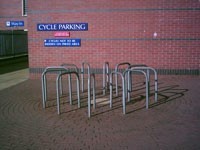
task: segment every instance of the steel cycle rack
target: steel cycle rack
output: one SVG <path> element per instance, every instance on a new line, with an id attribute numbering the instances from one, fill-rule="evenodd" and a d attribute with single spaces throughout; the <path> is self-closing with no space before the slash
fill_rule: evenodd
<path id="1" fill-rule="evenodd" d="M 126 70 L 124 73 L 125 76 L 127 74 L 128 75 L 128 79 L 130 79 L 130 73 L 133 72 L 138 72 L 142 73 L 145 77 L 145 81 L 146 91 L 146 109 L 148 109 L 149 103 L 149 87 L 148 76 L 146 72 L 145 71 L 134 68 L 133 68 Z M 128 92 L 128 101 L 130 101 L 130 86 L 126 86 L 128 87 L 128 89 L 127 91 L 124 92 Z M 129 82 L 128 83 L 129 85 Z"/>
<path id="2" fill-rule="evenodd" d="M 145 72 L 141 70 L 127 69 L 129 70 L 127 70 L 122 73 L 114 71 L 115 72 L 111 72 L 110 79 L 110 108 L 112 108 L 112 86 L 113 88 L 112 80 L 114 73 L 116 76 L 116 74 L 121 76 L 122 82 L 122 102 L 123 110 L 123 114 L 126 114 L 126 88 L 125 90 L 126 84 L 126 77 L 127 75 L 130 80 L 130 72 L 142 72 L 140 73 L 144 74 L 146 82 L 146 109 L 148 109 L 149 99 L 148 82 L 148 78 L 146 72 Z"/>
<path id="3" fill-rule="evenodd" d="M 155 94 L 155 102 L 157 102 L 158 96 L 158 79 L 157 72 L 154 68 L 150 67 L 148 67 L 145 65 L 131 65 L 130 64 L 129 69 L 136 70 L 142 70 L 146 71 L 146 73 L 148 81 L 148 90 L 150 94 L 150 70 L 154 72 L 154 82 L 155 88 L 154 86 Z M 132 81 L 130 80 L 130 76 L 128 76 L 128 81 L 129 79 L 128 86 L 129 89 L 128 92 L 129 94 L 132 90 L 132 89 L 130 85 L 132 85 Z M 130 97 L 129 96 L 128 101 L 130 101 Z"/>
<path id="4" fill-rule="evenodd" d="M 57 72 L 68 71 L 68 69 L 62 66 L 52 66 L 50 67 L 46 67 L 42 74 L 41 81 L 42 79 L 42 96 L 43 104 L 43 108 L 46 108 L 47 94 L 47 85 L 46 74 L 50 72 Z"/>
<path id="5" fill-rule="evenodd" d="M 72 68 L 74 72 L 75 70 L 78 74 L 78 67 L 74 64 L 70 64 L 64 63 L 60 65 L 66 68 L 69 69 L 70 72 Z M 71 74 L 68 74 L 69 89 L 69 95 L 70 101 L 70 105 L 72 105 L 72 94 L 71 90 L 72 92 L 71 79 Z M 62 75 L 60 78 L 61 78 L 60 82 L 60 86 L 61 90 L 60 89 L 61 92 L 61 96 L 63 93 L 62 79 Z"/>
<path id="6" fill-rule="evenodd" d="M 103 95 L 105 95 L 106 94 L 106 90 L 110 89 L 109 88 L 109 62 L 105 62 L 103 66 Z"/>
<path id="7" fill-rule="evenodd" d="M 120 76 L 122 81 L 122 98 L 123 114 L 126 114 L 126 100 L 130 101 L 130 94 L 132 91 L 132 74 L 137 72 L 141 73 L 145 76 L 146 96 L 146 109 L 148 109 L 149 104 L 150 82 L 150 71 L 153 71 L 154 75 L 154 80 L 155 88 L 154 86 L 155 94 L 155 102 L 157 102 L 158 96 L 158 80 L 157 73 L 155 69 L 142 64 L 131 65 L 130 63 L 126 62 L 120 63 L 115 66 L 115 71 L 109 73 L 109 63 L 105 62 L 103 66 L 103 95 L 105 95 L 106 91 L 110 89 L 110 108 L 112 108 L 112 103 L 113 85 L 114 87 L 113 80 L 113 76 L 115 75 L 116 96 L 118 96 L 118 76 Z M 56 79 L 57 109 L 57 113 L 60 114 L 60 97 L 63 93 L 62 78 L 64 75 L 68 75 L 69 93 L 70 104 L 72 104 L 72 92 L 71 75 L 76 75 L 77 85 L 78 108 L 80 108 L 81 107 L 80 102 L 80 81 L 78 71 L 79 71 L 77 66 L 73 64 L 63 64 L 60 66 L 53 66 L 45 68 L 44 72 L 42 74 L 42 92 L 43 108 L 47 107 L 46 106 L 47 96 L 47 83 L 46 74 L 50 72 L 57 72 L 58 74 Z M 85 62 L 83 62 L 81 68 L 81 88 L 83 93 L 84 91 L 84 78 L 85 70 L 87 70 L 88 78 L 87 76 L 88 85 L 87 83 L 88 91 L 87 89 L 88 95 L 88 103 L 87 101 L 88 109 L 88 118 L 92 117 L 91 116 L 91 91 L 92 89 L 93 101 L 94 101 L 93 106 L 94 110 L 96 108 L 95 81 L 95 74 L 91 73 L 89 63 Z M 127 67 L 123 73 L 119 72 L 119 67 L 123 65 L 127 65 Z M 86 67 L 88 69 L 85 69 L 85 65 Z M 72 71 L 69 69 L 73 69 Z"/>
<path id="8" fill-rule="evenodd" d="M 119 72 L 119 67 L 122 66 L 126 65 L 127 66 L 127 70 L 131 64 L 128 62 L 121 62 L 123 63 L 116 64 L 115 68 L 115 72 Z M 118 96 L 118 74 L 115 74 L 115 80 L 116 92 L 116 96 Z M 128 81 L 127 79 L 126 81 Z M 125 86 L 124 88 L 126 88 Z"/>
<path id="9" fill-rule="evenodd" d="M 129 86 L 129 90 L 132 91 L 132 75 L 128 76 L 127 74 L 127 83 L 126 81 L 127 85 L 126 88 L 125 86 L 126 93 L 126 98 L 127 96 L 128 91 L 127 93 L 128 86 L 127 88 L 128 85 Z M 147 65 L 141 64 L 132 64 L 131 66 L 130 64 L 126 70 L 129 69 L 133 68 L 134 67 L 147 67 Z M 149 70 L 147 70 L 147 73 L 146 71 L 148 78 L 149 76 Z M 129 73 L 132 74 L 132 72 Z"/>
<path id="10" fill-rule="evenodd" d="M 117 75 L 115 74 L 120 75 L 122 82 L 122 104 L 124 107 L 125 103 L 124 105 L 125 101 L 125 98 L 126 100 L 125 95 L 125 80 L 124 75 L 120 72 L 118 72 L 114 71 L 110 73 L 110 108 L 112 108 L 112 95 L 113 91 L 112 93 L 113 89 L 113 75 Z M 123 112 L 125 115 L 125 111 L 123 106 Z"/>
<path id="11" fill-rule="evenodd" d="M 90 67 L 89 63 L 85 62 L 82 63 L 81 72 L 81 78 L 82 88 L 82 92 L 84 92 L 84 76 L 85 72 L 84 70 L 84 66 L 87 65 L 88 83 L 88 116 L 90 119 L 91 115 L 91 80 L 92 78 L 92 82 L 93 98 L 93 106 L 94 110 L 96 107 L 96 103 L 95 88 L 95 75 L 93 72 L 92 75 L 90 71 Z"/>
<path id="12" fill-rule="evenodd" d="M 70 75 L 70 81 L 71 79 L 71 74 L 74 74 L 76 76 L 77 82 L 77 92 L 78 104 L 78 108 L 80 108 L 80 85 L 79 74 L 75 71 L 66 71 L 61 73 L 57 76 L 56 83 L 57 99 L 57 113 L 60 114 L 60 92 L 61 94 L 60 89 L 61 91 L 60 86 L 61 88 L 60 83 L 61 83 L 60 81 L 62 76 L 67 74 Z M 70 95 L 72 95 L 71 84 L 72 83 L 69 83 L 70 87 L 69 85 L 70 93 Z M 72 102 L 72 97 L 70 97 L 70 102 Z"/>

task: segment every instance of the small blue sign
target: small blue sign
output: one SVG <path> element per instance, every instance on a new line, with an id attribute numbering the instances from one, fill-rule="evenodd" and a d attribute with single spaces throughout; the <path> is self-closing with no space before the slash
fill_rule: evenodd
<path id="1" fill-rule="evenodd" d="M 47 47 L 80 47 L 81 45 L 81 39 L 45 39 L 44 42 L 44 46 Z"/>
<path id="2" fill-rule="evenodd" d="M 38 24 L 37 25 L 37 31 L 87 31 L 88 29 L 88 23 L 46 23 L 42 24 L 44 23 L 40 23 Z"/>
<path id="3" fill-rule="evenodd" d="M 24 21 L 7 21 L 6 24 L 7 27 L 23 27 L 24 25 Z"/>

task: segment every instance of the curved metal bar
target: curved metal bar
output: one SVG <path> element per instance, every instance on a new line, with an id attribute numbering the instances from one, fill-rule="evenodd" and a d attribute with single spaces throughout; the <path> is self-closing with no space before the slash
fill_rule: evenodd
<path id="1" fill-rule="evenodd" d="M 90 67 L 89 63 L 85 62 L 82 63 L 81 74 L 82 88 L 82 92 L 84 92 L 84 66 L 87 65 L 88 75 L 88 116 L 90 119 L 91 115 L 91 77 L 93 81 L 92 84 L 93 82 L 93 102 L 94 100 L 93 105 L 94 109 L 96 107 L 96 103 L 95 88 L 95 76 L 93 73 L 92 75 L 90 71 Z"/>
<path id="2" fill-rule="evenodd" d="M 145 72 L 141 70 L 131 69 L 129 69 L 124 72 L 123 73 L 123 74 L 119 72 L 113 71 L 115 72 L 111 72 L 110 77 L 110 108 L 112 108 L 112 92 L 113 88 L 111 87 L 113 87 L 112 80 L 114 73 L 116 76 L 116 74 L 121 76 L 122 80 L 122 87 L 123 91 L 122 100 L 123 110 L 123 114 L 126 114 L 126 91 L 125 86 L 126 88 L 126 82 L 125 80 L 126 76 L 129 76 L 130 79 L 130 76 L 131 72 L 140 72 L 144 74 L 146 81 L 146 109 L 148 109 L 149 102 L 149 98 L 148 83 L 148 78 L 146 72 Z M 130 95 L 129 91 L 131 90 L 128 89 L 128 97 L 130 100 Z M 130 86 L 127 87 L 129 88 Z"/>
<path id="3" fill-rule="evenodd" d="M 107 89 L 108 91 L 109 81 L 109 62 L 105 62 L 103 66 L 103 95 L 105 95 L 106 91 Z"/>
<path id="4" fill-rule="evenodd" d="M 63 66 L 68 69 L 69 69 L 69 72 L 70 71 L 76 71 L 78 74 L 78 67 L 74 64 L 73 64 L 64 63 L 60 65 Z M 68 77 L 69 87 L 69 93 L 71 93 L 70 90 L 72 89 L 71 82 L 71 76 L 69 73 Z M 61 95 L 63 95 L 63 88 L 62 81 L 62 77 L 61 75 L 60 86 L 61 90 L 59 91 L 61 91 Z M 71 97 L 71 94 L 68 96 Z M 71 104 L 72 104 L 71 100 L 70 103 Z M 70 70 L 70 69 L 74 69 L 72 70 Z M 60 73 L 62 73 L 61 71 Z"/>
<path id="5" fill-rule="evenodd" d="M 46 74 L 49 72 L 57 72 L 68 71 L 68 69 L 62 66 L 52 66 L 50 67 L 46 67 L 42 74 L 41 81 L 42 79 L 42 96 L 43 104 L 43 108 L 46 108 L 47 94 L 47 85 Z"/>
<path id="6" fill-rule="evenodd" d="M 58 75 L 56 80 L 56 84 L 57 98 L 57 113 L 60 114 L 60 80 L 63 75 L 69 74 L 72 75 L 70 74 L 75 74 L 77 81 L 77 92 L 78 104 L 78 108 L 80 108 L 80 82 L 78 73 L 76 71 L 73 71 L 69 72 L 64 72 Z"/>
<path id="7" fill-rule="evenodd" d="M 148 109 L 149 101 L 149 94 L 148 83 L 149 85 L 147 73 L 141 70 L 138 70 L 134 68 L 130 69 L 129 69 L 124 72 L 124 76 L 127 74 L 129 77 L 130 79 L 130 73 L 133 72 L 139 72 L 143 74 L 144 74 L 146 83 L 145 86 L 146 84 L 146 109 Z M 128 92 L 128 101 L 130 101 L 130 88 L 129 90 L 130 86 L 128 86 L 128 90 L 124 92 Z"/>
<path id="8" fill-rule="evenodd" d="M 147 67 L 147 65 L 143 64 L 133 64 L 129 66 L 128 69 L 130 69 L 134 67 Z M 129 81 L 128 84 L 128 86 L 130 86 L 129 88 L 132 92 L 132 85 L 134 84 L 129 84 L 129 82 L 132 83 L 132 76 L 129 76 L 127 81 Z M 147 74 L 149 78 L 149 72 L 147 70 Z"/>
<path id="9" fill-rule="evenodd" d="M 139 66 L 135 67 L 133 66 L 132 68 L 132 64 L 130 67 L 131 69 L 134 68 L 134 69 L 139 70 L 146 70 L 147 71 L 148 83 L 149 81 L 148 85 L 148 89 L 150 92 L 150 71 L 151 69 L 154 73 L 154 80 L 155 88 L 154 86 L 155 94 L 155 102 L 157 102 L 158 98 L 158 77 L 157 72 L 154 68 L 145 66 Z"/>
<path id="10" fill-rule="evenodd" d="M 115 66 L 115 72 L 118 72 L 119 71 L 119 67 L 122 66 L 127 65 L 127 67 L 128 65 L 127 70 L 128 68 L 131 64 L 128 62 L 122 62 L 124 63 L 120 63 Z M 118 74 L 115 74 L 115 80 L 116 92 L 116 96 L 118 96 Z"/>
<path id="11" fill-rule="evenodd" d="M 84 72 L 85 74 L 84 66 L 87 65 L 88 76 L 88 80 L 90 80 L 90 64 L 86 62 L 82 62 L 81 73 L 81 81 L 82 87 L 81 85 L 82 89 L 82 92 L 84 92 Z"/>
<path id="12" fill-rule="evenodd" d="M 96 88 L 95 79 L 95 74 L 91 74 L 92 83 L 93 87 L 92 85 L 93 93 L 93 107 L 95 110 L 96 106 L 96 97 L 95 92 L 96 94 L 95 86 Z"/>
<path id="13" fill-rule="evenodd" d="M 74 64 L 73 64 L 64 63 L 60 65 L 68 68 L 69 69 L 73 69 L 71 68 L 75 69 L 72 71 L 76 71 L 78 74 L 78 70 L 79 70 L 77 66 Z"/>
<path id="14" fill-rule="evenodd" d="M 125 96 L 125 79 L 122 73 L 114 71 L 110 73 L 110 108 L 112 108 L 112 96 L 113 86 L 112 81 L 113 75 L 117 75 L 116 74 L 121 76 L 122 82 L 122 100 L 123 110 L 123 114 L 127 113 L 126 112 L 126 108 L 125 101 L 126 103 Z"/>

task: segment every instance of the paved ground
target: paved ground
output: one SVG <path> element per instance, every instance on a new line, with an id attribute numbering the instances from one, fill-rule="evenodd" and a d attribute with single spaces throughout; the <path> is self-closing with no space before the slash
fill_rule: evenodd
<path id="1" fill-rule="evenodd" d="M 17 85 L 17 84 L 22 82 L 28 80 L 29 76 L 28 69 L 23 69 L 21 70 L 20 70 L 4 74 L 0 74 L 0 90 L 11 87 L 12 86 Z"/>
<path id="2" fill-rule="evenodd" d="M 200 86 L 200 76 L 159 76 L 159 99 L 157 103 L 153 103 L 153 96 L 151 96 L 151 103 L 149 111 L 144 108 L 144 96 L 140 96 L 143 92 L 144 86 L 136 86 L 134 90 L 136 96 L 127 106 L 127 114 L 122 116 L 122 108 L 120 98 L 114 99 L 114 105 L 113 109 L 109 109 L 108 105 L 100 105 L 94 110 L 91 119 L 87 119 L 87 109 L 84 104 L 88 99 L 82 96 L 82 108 L 77 110 L 77 105 L 70 106 L 67 101 L 68 97 L 66 96 L 62 98 L 61 107 L 62 114 L 57 116 L 55 102 L 55 89 L 54 82 L 49 83 L 49 97 L 46 109 L 42 109 L 41 88 L 41 82 L 38 80 L 29 80 L 0 91 L 0 149 L 5 150 L 9 149 L 14 150 L 72 150 L 134 150 L 196 150 L 200 150 L 200 96 L 199 92 Z"/>

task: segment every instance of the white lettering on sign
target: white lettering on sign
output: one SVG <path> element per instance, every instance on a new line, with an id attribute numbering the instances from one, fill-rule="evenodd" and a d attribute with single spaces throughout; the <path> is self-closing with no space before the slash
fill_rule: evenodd
<path id="1" fill-rule="evenodd" d="M 55 43 L 45 43 L 45 46 L 55 46 Z"/>
<path id="2" fill-rule="evenodd" d="M 54 40 L 49 40 L 49 42 L 59 42 L 59 40 L 56 40 L 52 39 Z"/>
<path id="3" fill-rule="evenodd" d="M 66 42 L 66 40 L 59 40 L 59 42 Z"/>
<path id="4" fill-rule="evenodd" d="M 7 27 L 20 27 L 24 26 L 24 21 L 7 21 L 6 24 Z"/>
<path id="5" fill-rule="evenodd" d="M 82 30 L 86 29 L 85 24 L 59 24 L 58 29 L 61 30 Z"/>
<path id="6" fill-rule="evenodd" d="M 47 24 L 37 24 L 37 30 L 40 31 L 84 31 L 88 30 L 88 23 L 51 23 L 53 24 L 49 23 L 45 23 Z"/>
<path id="7" fill-rule="evenodd" d="M 66 47 L 64 46 L 69 47 L 80 47 L 81 45 L 81 39 L 48 39 L 44 40 L 44 46 L 51 47 Z"/>
<path id="8" fill-rule="evenodd" d="M 39 31 L 40 30 L 44 30 L 48 31 L 49 29 L 49 31 L 53 30 L 57 30 L 57 28 L 56 24 L 42 24 L 38 26 Z"/>

